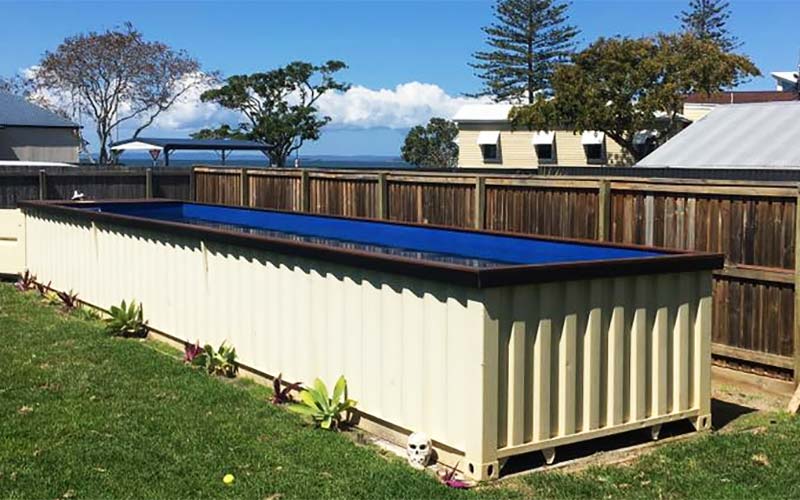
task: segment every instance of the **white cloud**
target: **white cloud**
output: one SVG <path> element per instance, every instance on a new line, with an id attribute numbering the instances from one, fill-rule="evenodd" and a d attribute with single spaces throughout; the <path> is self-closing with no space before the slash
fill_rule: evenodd
<path id="1" fill-rule="evenodd" d="M 203 128 L 215 127 L 222 123 L 237 124 L 241 119 L 239 113 L 227 109 L 213 103 L 203 103 L 200 98 L 201 94 L 214 86 L 211 82 L 201 81 L 184 93 L 169 109 L 158 116 L 151 127 L 155 129 L 172 131 L 173 135 L 185 135 Z M 197 78 L 202 79 L 204 75 L 195 75 L 187 78 Z"/>
<path id="2" fill-rule="evenodd" d="M 332 120 L 329 127 L 336 128 L 382 128 L 403 129 L 425 123 L 432 117 L 452 118 L 462 105 L 484 101 L 480 99 L 449 95 L 438 85 L 413 81 L 397 85 L 394 89 L 383 89 L 375 90 L 356 85 L 346 92 L 328 93 L 318 100 L 318 108 L 323 115 L 331 116 Z"/>
<path id="3" fill-rule="evenodd" d="M 321 97 L 317 104 L 321 114 L 332 117 L 327 129 L 348 129 L 363 130 L 376 128 L 405 129 L 425 123 L 432 117 L 452 118 L 461 106 L 489 100 L 450 95 L 436 84 L 413 81 L 399 84 L 393 88 L 373 89 L 358 85 L 345 92 L 331 92 Z M 203 103 L 199 96 L 213 85 L 204 82 L 189 90 L 167 111 L 161 114 L 143 135 L 161 135 L 184 136 L 203 128 L 216 127 L 224 123 L 235 125 L 244 120 L 239 113 L 212 103 Z M 70 96 L 40 91 L 38 97 L 72 114 L 74 109 Z M 136 125 L 134 120 L 123 124 L 120 137 L 132 132 Z M 93 128 L 86 115 L 72 117 L 83 122 L 88 131 Z M 33 76 L 38 68 L 33 66 L 20 71 L 26 77 Z M 128 106 L 123 102 L 121 113 L 128 111 Z M 188 78 L 202 78 L 204 75 L 194 75 Z"/>
<path id="4" fill-rule="evenodd" d="M 439 85 L 417 82 L 398 84 L 394 89 L 372 89 L 362 86 L 355 86 L 346 92 L 327 93 L 317 103 L 320 114 L 332 117 L 328 129 L 364 129 L 377 128 L 406 129 L 426 122 L 432 117 L 452 118 L 461 106 L 487 100 L 448 95 Z M 193 89 L 171 108 L 157 119 L 153 127 L 162 130 L 172 130 L 176 134 L 208 127 L 215 127 L 223 123 L 236 124 L 243 120 L 239 114 L 212 103 L 202 103 L 199 96 L 207 88 L 202 86 Z"/>

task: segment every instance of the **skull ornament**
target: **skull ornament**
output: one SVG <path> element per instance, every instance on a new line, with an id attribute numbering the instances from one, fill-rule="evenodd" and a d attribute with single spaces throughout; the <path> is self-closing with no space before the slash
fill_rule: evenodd
<path id="1" fill-rule="evenodd" d="M 431 441 L 426 434 L 415 432 L 409 436 L 406 450 L 409 464 L 416 469 L 424 469 L 427 465 L 432 452 Z"/>

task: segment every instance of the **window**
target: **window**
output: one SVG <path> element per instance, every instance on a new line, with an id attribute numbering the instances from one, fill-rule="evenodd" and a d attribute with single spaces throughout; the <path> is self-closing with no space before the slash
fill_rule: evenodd
<path id="1" fill-rule="evenodd" d="M 592 162 L 600 162 L 604 161 L 604 149 L 602 144 L 587 144 L 584 145 L 587 161 Z"/>
<path id="2" fill-rule="evenodd" d="M 481 146 L 482 154 L 485 161 L 498 161 L 498 146 L 495 144 L 485 144 Z"/>
<path id="3" fill-rule="evenodd" d="M 538 144 L 534 146 L 537 158 L 540 163 L 552 162 L 555 158 L 554 149 L 553 144 Z"/>
<path id="4" fill-rule="evenodd" d="M 605 141 L 605 133 L 598 131 L 583 131 L 581 140 L 586 157 L 587 163 L 605 163 L 605 149 L 604 145 Z"/>

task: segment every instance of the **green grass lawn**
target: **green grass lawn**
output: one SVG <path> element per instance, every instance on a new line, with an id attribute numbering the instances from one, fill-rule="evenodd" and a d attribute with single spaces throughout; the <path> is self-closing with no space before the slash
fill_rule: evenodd
<path id="1" fill-rule="evenodd" d="M 253 383 L 215 379 L 181 364 L 175 352 L 158 343 L 108 338 L 98 322 L 64 314 L 53 307 L 42 305 L 34 294 L 19 294 L 9 285 L 0 286 L 0 498 L 194 498 L 198 497 L 273 498 L 502 498 L 611 497 L 735 498 L 800 497 L 800 421 L 784 414 L 752 415 L 737 425 L 756 431 L 708 435 L 664 446 L 629 466 L 596 468 L 575 474 L 537 473 L 502 481 L 466 492 L 447 489 L 430 476 L 410 469 L 399 458 L 382 455 L 374 448 L 355 445 L 349 436 L 314 429 L 299 417 L 268 403 L 268 390 Z M 226 472 L 237 478 L 231 487 L 221 482 Z"/>

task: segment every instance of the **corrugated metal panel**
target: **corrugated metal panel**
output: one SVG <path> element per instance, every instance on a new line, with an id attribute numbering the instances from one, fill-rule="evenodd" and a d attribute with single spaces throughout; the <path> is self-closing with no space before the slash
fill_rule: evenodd
<path id="1" fill-rule="evenodd" d="M 24 216 L 20 210 L 0 209 L 0 274 L 15 274 L 22 273 L 25 269 L 25 239 Z"/>
<path id="2" fill-rule="evenodd" d="M 638 163 L 637 167 L 757 168 L 800 168 L 800 149 L 797 145 L 797 138 L 800 133 L 800 102 L 780 102 L 776 103 L 740 104 L 718 106 L 704 117 L 685 129 Z"/>
<path id="3" fill-rule="evenodd" d="M 318 376 L 330 382 L 343 373 L 348 379 L 350 396 L 358 400 L 360 410 L 408 430 L 423 431 L 453 449 L 463 451 L 468 474 L 477 478 L 497 477 L 501 458 L 685 418 L 702 428 L 709 426 L 711 297 L 709 272 L 564 282 L 480 290 L 217 243 L 146 230 L 89 223 L 75 216 L 51 216 L 28 211 L 26 221 L 28 234 L 27 259 L 32 271 L 56 288 L 77 291 L 82 299 L 104 308 L 131 298 L 143 302 L 145 315 L 153 327 L 185 341 L 218 344 L 227 339 L 236 347 L 242 363 L 259 371 L 309 383 Z"/>

